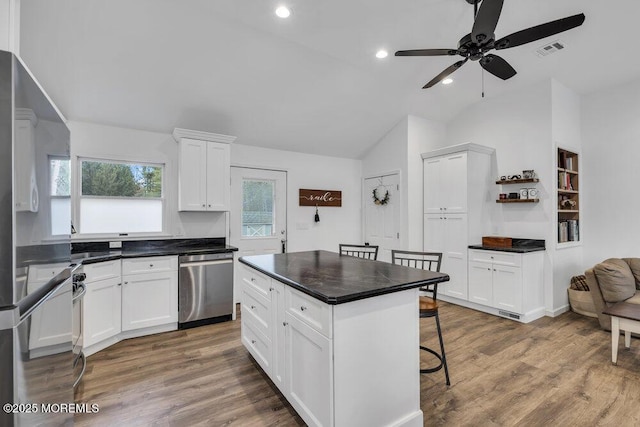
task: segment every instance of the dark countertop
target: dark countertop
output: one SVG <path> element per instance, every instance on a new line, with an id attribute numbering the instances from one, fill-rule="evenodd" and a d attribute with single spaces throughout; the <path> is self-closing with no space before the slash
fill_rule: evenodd
<path id="1" fill-rule="evenodd" d="M 206 239 L 176 239 L 156 240 L 122 241 L 122 249 L 109 249 L 109 242 L 95 242 L 73 243 L 71 259 L 73 263 L 89 264 L 125 258 L 133 258 L 159 256 L 206 254 L 233 252 L 239 249 L 235 247 L 226 245 L 224 238 L 208 238 Z"/>
<path id="2" fill-rule="evenodd" d="M 496 247 L 480 245 L 470 245 L 468 249 L 476 249 L 485 250 L 506 252 L 517 253 L 527 253 L 541 251 L 545 251 L 545 240 L 538 239 L 512 238 L 512 247 Z"/>
<path id="3" fill-rule="evenodd" d="M 239 261 L 281 282 L 328 304 L 334 305 L 424 286 L 428 284 L 444 282 L 450 280 L 447 274 L 400 266 L 384 262 L 367 260 L 326 251 L 309 251 L 270 255 L 242 256 Z"/>
<path id="4" fill-rule="evenodd" d="M 545 251 L 545 247 L 530 247 L 526 248 L 510 247 L 495 247 L 479 245 L 471 245 L 467 248 L 472 249 L 477 249 L 495 251 L 507 252 L 516 253 L 527 253 L 541 251 Z"/>

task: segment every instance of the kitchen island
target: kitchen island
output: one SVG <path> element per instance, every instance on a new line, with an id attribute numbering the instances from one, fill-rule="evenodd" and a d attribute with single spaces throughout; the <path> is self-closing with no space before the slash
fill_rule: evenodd
<path id="1" fill-rule="evenodd" d="M 418 288 L 428 284 L 448 281 L 448 275 L 347 256 L 325 251 L 310 251 L 286 254 L 249 256 L 240 258 L 241 270 L 242 343 L 307 424 L 327 426 L 423 426 L 423 414 L 420 408 L 419 331 Z"/>

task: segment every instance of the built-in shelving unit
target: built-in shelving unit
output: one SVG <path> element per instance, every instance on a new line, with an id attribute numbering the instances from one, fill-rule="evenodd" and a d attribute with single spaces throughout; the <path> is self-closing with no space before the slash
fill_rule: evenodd
<path id="1" fill-rule="evenodd" d="M 559 147 L 557 150 L 557 227 L 558 243 L 580 242 L 580 214 L 579 191 L 579 163 L 578 154 Z"/>
<path id="2" fill-rule="evenodd" d="M 536 199 L 498 199 L 497 198 L 496 203 L 538 203 L 540 199 L 534 198 Z"/>

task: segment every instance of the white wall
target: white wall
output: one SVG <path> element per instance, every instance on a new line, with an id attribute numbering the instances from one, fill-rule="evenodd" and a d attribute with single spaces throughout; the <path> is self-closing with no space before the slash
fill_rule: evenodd
<path id="1" fill-rule="evenodd" d="M 640 232 L 640 222 L 637 217 L 640 210 L 640 200 L 637 196 L 637 186 L 640 182 L 640 169 L 638 161 L 640 157 L 640 79 L 632 82 L 602 91 L 583 97 L 582 108 L 583 161 L 581 165 L 581 203 L 585 237 L 583 267 L 588 268 L 610 257 L 640 257 L 638 239 Z"/>
<path id="2" fill-rule="evenodd" d="M 71 133 L 71 162 L 72 172 L 77 179 L 78 174 L 77 157 L 83 157 L 160 163 L 165 165 L 164 174 L 164 195 L 167 207 L 166 230 L 170 237 L 224 237 L 226 233 L 225 213 L 192 212 L 178 212 L 178 145 L 172 135 L 160 133 L 114 127 L 81 122 L 69 122 Z M 73 178 L 72 191 L 75 195 L 77 181 Z"/>
<path id="3" fill-rule="evenodd" d="M 262 148 L 239 144 L 231 144 L 231 162 L 233 166 L 244 166 L 275 169 L 287 171 L 287 208 L 288 252 L 322 249 L 337 252 L 339 243 L 361 242 L 361 188 L 362 162 L 358 160 L 307 154 Z M 299 188 L 337 190 L 342 191 L 342 207 L 319 207 L 320 223 L 314 223 L 315 207 L 298 206 Z"/>
<path id="4" fill-rule="evenodd" d="M 423 161 L 421 154 L 436 149 L 443 145 L 445 141 L 446 126 L 444 123 L 409 115 L 408 122 L 407 160 L 406 185 L 406 197 L 408 210 L 407 215 L 407 230 L 408 236 L 406 248 L 410 250 L 423 251 L 423 227 L 424 223 L 423 188 L 424 181 L 423 176 Z"/>
<path id="5" fill-rule="evenodd" d="M 402 204 L 400 240 L 398 246 L 408 250 L 423 250 L 423 166 L 421 154 L 439 147 L 444 143 L 445 124 L 435 121 L 410 115 L 404 118 L 385 135 L 379 141 L 365 156 L 362 161 L 363 177 L 377 176 L 396 171 L 400 171 Z"/>
<path id="6" fill-rule="evenodd" d="M 493 98 L 487 98 L 466 109 L 448 123 L 446 135 L 447 146 L 468 142 L 496 148 L 492 171 L 493 176 L 521 174 L 523 170 L 534 169 L 541 181 L 535 186 L 539 192 L 540 204 L 498 204 L 493 201 L 500 192 L 517 192 L 522 186 L 516 185 L 501 187 L 497 184 L 489 201 L 492 221 L 485 226 L 484 234 L 526 238 L 542 239 L 546 241 L 544 285 L 545 303 L 547 314 L 554 314 L 562 311 L 567 302 L 556 299 L 556 288 L 562 288 L 565 295 L 568 285 L 553 282 L 553 249 L 555 245 L 555 174 L 552 138 L 552 81 L 546 81 Z"/>
<path id="7" fill-rule="evenodd" d="M 558 81 L 552 80 L 552 136 L 554 143 L 552 147 L 552 158 L 556 161 L 556 150 L 559 146 L 580 154 L 579 159 L 579 180 L 585 173 L 583 161 L 584 157 L 581 150 L 582 145 L 581 130 L 580 97 Z M 583 245 L 573 246 L 572 244 L 561 246 L 556 244 L 554 239 L 553 245 L 549 245 L 553 259 L 553 273 L 554 293 L 553 297 L 554 305 L 557 309 L 568 304 L 568 296 L 566 290 L 569 286 L 571 277 L 583 273 L 585 269 L 583 265 Z M 585 233 L 583 217 L 581 217 L 581 239 L 584 243 L 589 241 L 588 233 Z"/>

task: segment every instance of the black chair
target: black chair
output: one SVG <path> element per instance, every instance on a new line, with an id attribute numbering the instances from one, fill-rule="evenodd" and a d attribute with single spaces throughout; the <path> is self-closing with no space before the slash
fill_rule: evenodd
<path id="1" fill-rule="evenodd" d="M 339 251 L 340 255 L 346 255 L 361 258 L 373 260 L 377 260 L 378 250 L 379 246 L 375 245 L 361 245 L 343 244 L 339 244 Z"/>
<path id="2" fill-rule="evenodd" d="M 420 369 L 420 373 L 432 373 L 444 368 L 446 380 L 446 384 L 450 386 L 450 382 L 446 357 L 439 319 L 437 297 L 437 283 L 420 289 L 420 290 L 431 294 L 429 296 L 420 296 L 419 303 L 420 318 L 428 318 L 435 317 L 440 347 L 440 353 L 437 352 L 425 346 L 420 345 L 420 349 L 434 355 L 440 362 L 437 366 L 430 368 Z M 410 267 L 439 272 L 442 258 L 442 253 L 432 252 L 418 252 L 410 251 L 392 250 L 392 263 Z"/>

